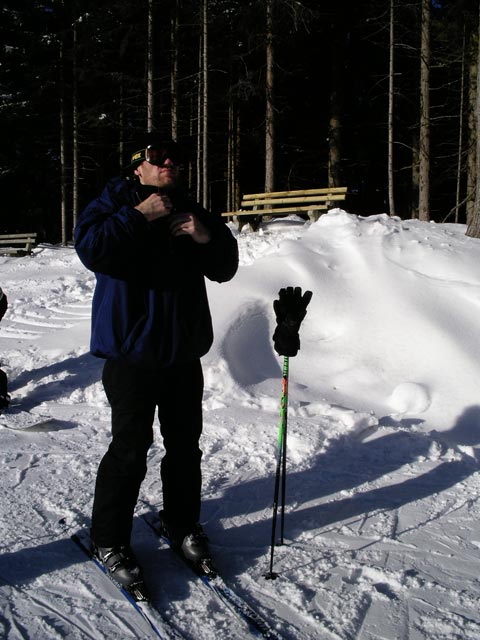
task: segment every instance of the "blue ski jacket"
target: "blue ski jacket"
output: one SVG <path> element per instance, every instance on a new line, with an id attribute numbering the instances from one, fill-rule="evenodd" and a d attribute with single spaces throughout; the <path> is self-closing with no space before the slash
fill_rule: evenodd
<path id="1" fill-rule="evenodd" d="M 134 181 L 116 178 L 108 183 L 101 195 L 90 203 L 80 215 L 74 232 L 75 248 L 82 263 L 90 270 L 95 271 L 96 283 L 92 305 L 91 354 L 102 358 L 118 360 L 144 368 L 162 368 L 196 359 L 208 352 L 213 340 L 213 331 L 204 277 L 219 282 L 229 281 L 238 269 L 238 250 L 236 240 L 220 216 L 208 212 L 179 190 L 169 193 L 174 207 L 177 211 L 194 213 L 211 232 L 211 241 L 205 244 L 196 243 L 190 236 L 173 237 L 169 232 L 167 219 L 163 218 L 150 222 L 134 207 L 156 189 L 140 185 Z"/>

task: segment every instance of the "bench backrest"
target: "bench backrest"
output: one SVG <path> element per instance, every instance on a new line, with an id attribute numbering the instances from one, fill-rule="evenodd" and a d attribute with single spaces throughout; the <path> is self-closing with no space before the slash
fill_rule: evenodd
<path id="1" fill-rule="evenodd" d="M 267 213 L 275 213 L 304 212 L 315 209 L 326 210 L 330 202 L 345 200 L 347 192 L 347 187 L 329 187 L 323 188 L 300 190 L 244 194 L 240 204 L 240 211 L 226 212 L 222 213 L 223 216 L 242 215 L 243 213 L 252 215 L 252 211 L 261 211 Z"/>
<path id="2" fill-rule="evenodd" d="M 19 233 L 17 234 L 8 234 L 0 235 L 0 253 L 2 254 L 29 253 L 32 249 L 36 242 L 37 233 Z"/>
<path id="3" fill-rule="evenodd" d="M 242 199 L 242 203 L 253 205 L 255 201 L 261 201 L 261 204 L 274 203 L 280 204 L 284 199 L 286 203 L 299 202 L 308 202 L 327 201 L 331 199 L 336 199 L 340 200 L 345 198 L 347 191 L 347 187 L 333 187 L 331 188 L 324 188 L 301 190 L 272 192 L 249 194 L 245 194 Z"/>
<path id="4" fill-rule="evenodd" d="M 321 211 L 326 211 L 333 202 L 345 200 L 348 191 L 348 187 L 328 187 L 312 189 L 244 194 L 238 211 L 223 212 L 221 216 L 232 217 L 238 221 L 239 229 L 245 224 L 244 218 L 249 220 L 248 224 L 256 231 L 263 216 L 285 216 L 291 214 L 307 215 L 313 221 L 317 220 Z"/>

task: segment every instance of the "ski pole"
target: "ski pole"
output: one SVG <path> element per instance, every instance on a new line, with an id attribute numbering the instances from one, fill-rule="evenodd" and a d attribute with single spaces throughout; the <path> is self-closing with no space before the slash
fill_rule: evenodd
<path id="1" fill-rule="evenodd" d="M 285 504 L 286 500 L 286 468 L 287 446 L 287 430 L 288 408 L 288 385 L 289 359 L 286 355 L 284 361 L 282 380 L 281 418 L 283 425 L 282 448 L 282 490 L 281 513 L 281 526 L 280 545 L 284 545 Z"/>
<path id="2" fill-rule="evenodd" d="M 273 564 L 280 485 L 280 481 L 282 477 L 281 502 L 281 524 L 280 545 L 284 542 L 285 505 L 286 497 L 286 468 L 287 434 L 288 393 L 289 357 L 296 355 L 300 347 L 299 328 L 306 314 L 306 309 L 312 297 L 312 291 L 307 291 L 302 295 L 301 287 L 289 287 L 280 289 L 278 298 L 273 303 L 277 324 L 273 337 L 275 352 L 284 357 L 282 379 L 282 395 L 280 409 L 281 418 L 279 427 L 277 461 L 274 492 L 270 560 L 270 571 L 264 576 L 268 579 L 274 579 L 278 576 L 273 571 Z"/>
<path id="3" fill-rule="evenodd" d="M 264 576 L 268 579 L 274 579 L 278 576 L 273 571 L 274 552 L 276 533 L 276 527 L 278 508 L 278 503 L 281 475 L 282 477 L 282 493 L 281 516 L 281 537 L 280 544 L 283 544 L 286 488 L 286 455 L 288 400 L 288 389 L 289 357 L 284 355 L 282 379 L 282 394 L 280 406 L 280 419 L 278 439 L 277 462 L 274 493 L 272 527 L 271 538 L 270 567 L 269 572 Z"/>

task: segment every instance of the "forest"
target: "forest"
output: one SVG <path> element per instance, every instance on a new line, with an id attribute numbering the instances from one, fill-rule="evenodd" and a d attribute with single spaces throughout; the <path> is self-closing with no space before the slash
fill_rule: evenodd
<path id="1" fill-rule="evenodd" d="M 69 243 L 78 213 L 127 163 L 131 145 L 140 132 L 155 130 L 178 141 L 184 153 L 184 174 L 193 195 L 211 211 L 234 211 L 244 193 L 336 186 L 349 187 L 343 209 L 361 215 L 384 213 L 405 218 L 472 224 L 480 205 L 476 203 L 477 165 L 479 0 L 371 0 L 353 3 L 342 0 L 108 0 L 4 0 L 2 8 L 0 63 L 1 115 L 0 179 L 3 205 L 0 221 L 0 233 L 36 231 L 42 241 Z"/>

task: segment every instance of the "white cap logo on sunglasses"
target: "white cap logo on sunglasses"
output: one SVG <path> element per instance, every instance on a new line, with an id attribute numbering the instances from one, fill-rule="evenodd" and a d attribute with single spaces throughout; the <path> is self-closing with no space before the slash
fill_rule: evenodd
<path id="1" fill-rule="evenodd" d="M 163 166 L 166 160 L 169 159 L 175 167 L 180 167 L 181 165 L 180 159 L 178 151 L 175 147 L 175 145 L 169 144 L 171 145 L 163 146 L 149 145 L 145 148 L 134 152 L 131 157 L 131 165 L 143 162 L 145 160 L 151 164 L 158 166 Z"/>

